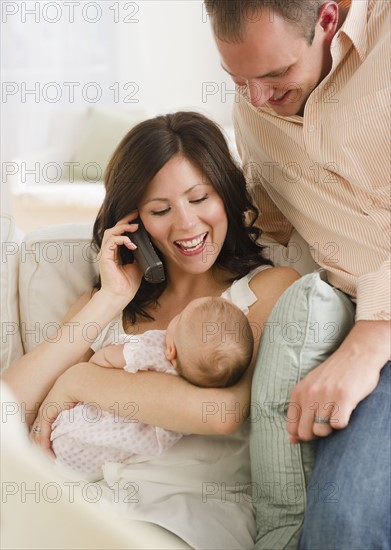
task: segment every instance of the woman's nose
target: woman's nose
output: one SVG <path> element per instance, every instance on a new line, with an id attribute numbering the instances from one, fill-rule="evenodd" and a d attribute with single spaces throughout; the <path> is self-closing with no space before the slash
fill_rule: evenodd
<path id="1" fill-rule="evenodd" d="M 184 230 L 188 230 L 196 225 L 197 217 L 190 206 L 183 206 L 177 209 L 175 220 L 175 224 L 178 229 Z"/>

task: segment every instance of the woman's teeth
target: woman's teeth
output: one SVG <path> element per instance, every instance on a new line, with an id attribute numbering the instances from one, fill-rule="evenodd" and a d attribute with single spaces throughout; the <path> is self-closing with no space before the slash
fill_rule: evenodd
<path id="1" fill-rule="evenodd" d="M 175 245 L 176 244 L 182 249 L 186 251 L 193 251 L 200 247 L 203 243 L 206 237 L 207 233 L 207 232 L 196 238 L 191 240 L 179 241 L 175 241 Z"/>

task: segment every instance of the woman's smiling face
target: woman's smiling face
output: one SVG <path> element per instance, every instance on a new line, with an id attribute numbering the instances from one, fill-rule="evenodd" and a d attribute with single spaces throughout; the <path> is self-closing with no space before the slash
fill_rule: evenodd
<path id="1" fill-rule="evenodd" d="M 154 244 L 163 253 L 168 269 L 175 266 L 181 270 L 193 274 L 206 272 L 213 266 L 222 247 L 227 234 L 228 222 L 223 201 L 214 188 L 202 173 L 184 157 L 177 155 L 169 160 L 152 180 L 138 208 L 141 219 Z"/>

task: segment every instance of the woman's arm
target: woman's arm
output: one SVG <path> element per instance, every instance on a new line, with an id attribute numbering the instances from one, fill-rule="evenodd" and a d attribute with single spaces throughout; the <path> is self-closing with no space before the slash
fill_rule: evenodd
<path id="1" fill-rule="evenodd" d="M 105 295 L 105 291 L 97 291 L 90 300 L 85 294 L 72 309 L 78 311 L 73 315 L 67 315 L 61 326 L 59 336 L 55 342 L 44 341 L 29 353 L 24 356 L 5 371 L 2 377 L 23 405 L 22 410 L 26 411 L 26 420 L 29 426 L 34 419 L 39 406 L 56 380 L 68 368 L 83 359 L 87 361 L 92 354 L 90 343 L 85 337 L 85 327 L 89 324 L 98 322 L 103 329 L 122 309 L 122 301 L 118 299 L 118 305 L 116 309 L 112 298 Z"/>
<path id="2" fill-rule="evenodd" d="M 122 370 L 107 369 L 88 362 L 72 366 L 57 380 L 41 405 L 35 425 L 39 425 L 41 432 L 33 438 L 43 447 L 50 448 L 50 439 L 51 425 L 61 411 L 73 407 L 76 403 L 92 404 L 115 415 L 124 417 L 126 421 L 132 422 L 137 421 L 184 433 L 213 434 L 227 434 L 236 431 L 246 417 L 247 411 L 241 407 L 241 403 L 247 402 L 247 384 L 241 383 L 229 388 L 203 388 L 195 386 L 180 377 L 149 371 L 130 374 Z"/>
<path id="3" fill-rule="evenodd" d="M 135 231 L 138 225 L 126 223 L 127 219 L 133 219 L 137 212 L 122 220 L 114 227 L 105 232 L 101 248 L 99 264 L 102 285 L 101 289 L 92 295 L 88 293 L 80 299 L 67 315 L 61 326 L 59 337 L 54 341 L 45 341 L 15 363 L 5 371 L 2 377 L 22 404 L 22 408 L 25 412 L 26 421 L 31 424 L 41 403 L 58 377 L 62 375 L 68 368 L 83 359 L 88 360 L 91 355 L 90 349 L 90 342 L 85 337 L 85 327 L 92 323 L 99 325 L 102 329 L 121 313 L 124 308 L 136 293 L 141 281 L 141 273 L 136 264 L 121 265 L 118 247 L 124 244 L 131 247 L 129 238 L 122 234 L 126 231 Z"/>
<path id="4" fill-rule="evenodd" d="M 252 365 L 238 384 L 228 388 L 202 388 L 194 386 L 180 377 L 154 372 L 141 372 L 130 375 L 123 371 L 100 368 L 90 363 L 85 363 L 69 368 L 57 381 L 42 406 L 38 421 L 42 429 L 39 440 L 43 447 L 49 447 L 50 424 L 60 412 L 53 407 L 50 412 L 49 404 L 54 403 L 61 408 L 69 408 L 68 403 L 98 403 L 102 409 L 123 417 L 177 431 L 201 434 L 228 434 L 237 430 L 248 414 L 252 373 L 258 349 L 260 332 L 275 303 L 284 290 L 299 277 L 295 271 L 288 268 L 275 268 L 259 273 L 251 282 L 251 288 L 258 297 L 258 301 L 250 308 L 249 319 L 253 329 L 257 332 Z"/>
<path id="5" fill-rule="evenodd" d="M 250 289 L 254 292 L 258 299 L 250 308 L 248 319 L 252 328 L 254 336 L 254 346 L 253 365 L 258 354 L 260 339 L 264 327 L 276 302 L 285 290 L 294 282 L 300 278 L 300 275 L 293 269 L 286 267 L 275 267 L 260 272 L 250 280 Z"/>

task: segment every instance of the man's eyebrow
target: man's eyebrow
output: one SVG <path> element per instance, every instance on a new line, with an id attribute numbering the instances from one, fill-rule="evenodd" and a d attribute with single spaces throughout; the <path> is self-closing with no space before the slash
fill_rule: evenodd
<path id="1" fill-rule="evenodd" d="M 285 67 L 275 70 L 263 75 L 260 75 L 253 78 L 260 79 L 270 77 L 278 76 L 278 75 L 283 73 L 288 70 L 290 66 L 285 66 Z M 222 69 L 232 77 L 236 76 L 234 75 L 227 70 L 221 62 L 221 65 Z"/>

